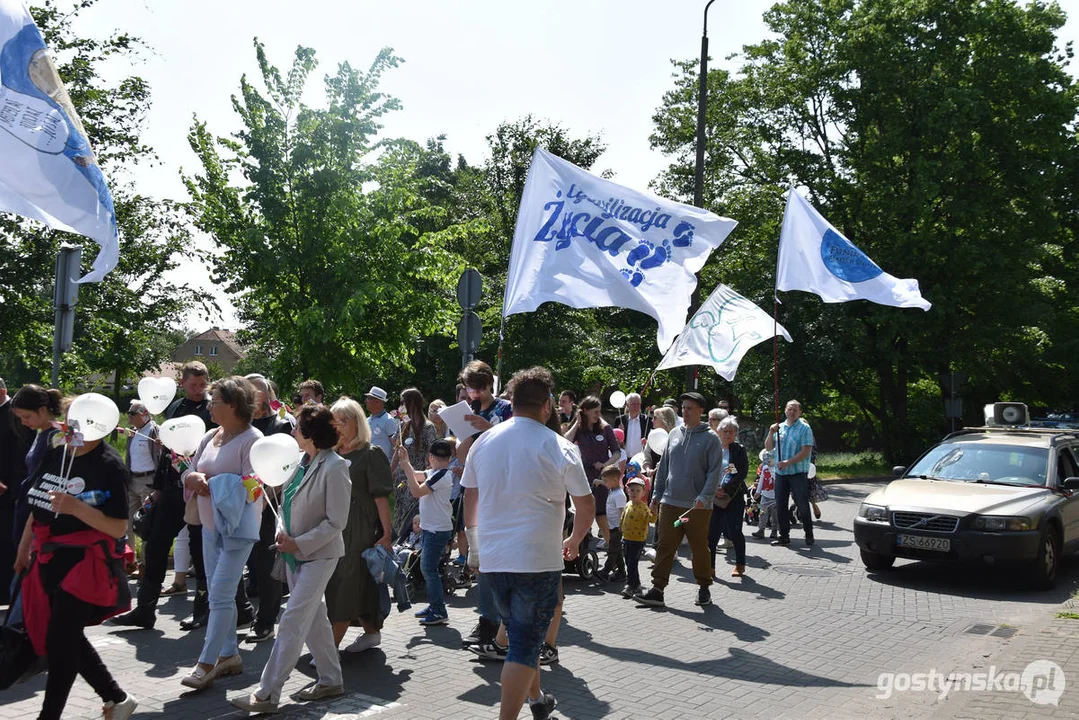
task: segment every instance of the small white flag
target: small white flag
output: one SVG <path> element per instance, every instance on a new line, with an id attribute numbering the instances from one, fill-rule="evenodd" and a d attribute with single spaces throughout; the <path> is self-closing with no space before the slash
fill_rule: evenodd
<path id="1" fill-rule="evenodd" d="M 98 281 L 117 264 L 119 242 L 113 201 L 79 118 L 49 55 L 40 32 L 21 0 L 0 0 L 0 209 L 42 222 L 54 229 L 76 233 L 90 238 L 102 246 L 91 270 L 80 282 Z"/>
<path id="2" fill-rule="evenodd" d="M 614 306 L 642 311 L 658 320 L 657 345 L 665 351 L 685 324 L 698 273 L 713 250 L 724 241 L 737 223 L 707 211 L 633 190 L 596 176 L 537 147 L 534 154 L 522 196 L 512 248 L 502 316 L 531 311 L 550 300 L 577 308 Z"/>
<path id="3" fill-rule="evenodd" d="M 729 381 L 733 380 L 741 360 L 750 348 L 771 337 L 780 335 L 790 342 L 791 338 L 786 329 L 760 308 L 724 284 L 720 284 L 695 314 L 663 358 L 657 370 L 690 365 L 712 366 L 720 376 Z"/>
<path id="4" fill-rule="evenodd" d="M 932 305 L 922 297 L 917 280 L 897 278 L 885 272 L 827 221 L 793 187 L 789 190 L 779 246 L 776 289 L 781 291 L 798 290 L 818 294 L 826 304 L 864 299 L 883 305 L 902 307 L 916 307 L 928 311 Z"/>

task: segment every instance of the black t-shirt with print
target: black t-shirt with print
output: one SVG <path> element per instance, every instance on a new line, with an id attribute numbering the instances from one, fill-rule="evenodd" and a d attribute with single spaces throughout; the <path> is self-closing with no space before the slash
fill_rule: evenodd
<path id="1" fill-rule="evenodd" d="M 89 502 L 108 517 L 128 519 L 127 488 L 129 477 L 126 465 L 117 451 L 103 441 L 95 449 L 74 459 L 66 489 L 72 496 L 96 490 L 109 495 L 101 503 Z M 61 463 L 64 459 L 63 448 L 49 450 L 29 491 L 28 498 L 32 515 L 35 521 L 49 524 L 53 535 L 60 535 L 92 529 L 72 514 L 57 515 L 51 508 L 49 492 L 62 490 Z M 42 567 L 42 580 L 48 592 L 60 584 L 63 578 L 83 557 L 84 550 L 61 548 L 54 551 L 52 560 Z"/>

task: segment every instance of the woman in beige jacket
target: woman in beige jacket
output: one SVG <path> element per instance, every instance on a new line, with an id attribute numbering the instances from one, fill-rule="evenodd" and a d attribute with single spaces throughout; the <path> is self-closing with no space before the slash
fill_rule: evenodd
<path id="1" fill-rule="evenodd" d="M 351 483 L 346 462 L 334 450 L 338 437 L 330 410 L 322 405 L 307 405 L 298 413 L 295 436 L 300 448 L 308 457 L 308 464 L 286 485 L 281 506 L 282 527 L 278 530 L 276 546 L 285 562 L 290 597 L 279 624 L 277 637 L 257 689 L 248 695 L 230 699 L 231 704 L 249 712 L 276 712 L 284 683 L 295 666 L 305 643 L 311 651 L 318 671 L 318 681 L 293 696 L 296 700 L 307 701 L 343 695 L 342 673 L 324 598 L 325 589 L 345 549 L 342 534 L 347 522 L 351 496 Z"/>

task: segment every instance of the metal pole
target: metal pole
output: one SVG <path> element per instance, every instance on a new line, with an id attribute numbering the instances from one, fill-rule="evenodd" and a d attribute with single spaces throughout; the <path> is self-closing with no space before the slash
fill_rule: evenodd
<path id="1" fill-rule="evenodd" d="M 705 146 L 706 136 L 705 132 L 707 97 L 707 66 L 708 56 L 707 13 L 714 0 L 709 0 L 704 9 L 700 64 L 696 143 L 696 156 L 693 205 L 703 208 L 703 193 Z M 687 390 L 696 390 L 698 386 L 698 368 L 694 366 L 687 366 L 685 379 Z M 699 282 L 693 293 L 689 313 L 690 318 L 700 306 L 700 290 Z"/>

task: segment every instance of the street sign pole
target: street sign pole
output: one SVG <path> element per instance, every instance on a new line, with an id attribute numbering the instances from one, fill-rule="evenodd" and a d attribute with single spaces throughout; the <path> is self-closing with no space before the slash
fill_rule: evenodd
<path id="1" fill-rule="evenodd" d="M 478 271 L 473 268 L 468 268 L 460 277 L 457 287 L 457 301 L 464 312 L 458 327 L 458 342 L 462 355 L 462 368 L 472 361 L 478 349 L 482 332 L 482 325 L 479 317 L 473 310 L 478 306 L 482 293 L 482 279 Z"/>
<path id="2" fill-rule="evenodd" d="M 78 297 L 78 286 L 77 279 L 81 272 L 81 247 L 77 246 L 62 245 L 57 255 L 54 292 L 54 330 L 53 357 L 51 377 L 51 387 L 56 388 L 59 384 L 59 376 L 62 354 L 72 348 L 75 315 L 74 310 Z"/>

